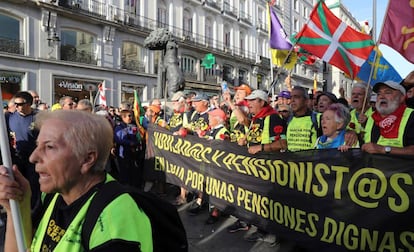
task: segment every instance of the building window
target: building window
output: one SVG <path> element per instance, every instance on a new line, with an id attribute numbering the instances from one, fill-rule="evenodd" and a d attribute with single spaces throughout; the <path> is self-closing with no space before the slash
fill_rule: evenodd
<path id="1" fill-rule="evenodd" d="M 158 27 L 167 27 L 168 21 L 168 17 L 166 5 L 162 2 L 161 2 L 157 10 L 157 19 Z"/>
<path id="2" fill-rule="evenodd" d="M 17 92 L 21 90 L 21 81 L 24 76 L 24 73 L 14 72 L 4 71 L 0 71 L 0 84 L 2 93 L 2 97 L 3 101 L 7 101 L 11 99 Z"/>
<path id="3" fill-rule="evenodd" d="M 123 42 L 122 51 L 122 57 L 121 68 L 124 69 L 142 72 L 145 72 L 145 64 L 144 59 L 145 51 L 146 49 L 139 45 L 135 43 L 129 42 Z"/>
<path id="4" fill-rule="evenodd" d="M 139 96 L 140 101 L 143 101 L 143 94 L 145 85 L 144 84 L 140 84 L 138 85 L 134 84 L 122 83 L 121 86 L 121 101 L 124 102 L 128 102 L 129 104 L 133 104 L 134 102 L 134 90 L 137 90 L 138 98 Z"/>
<path id="5" fill-rule="evenodd" d="M 0 24 L 2 24 L 0 27 L 0 51 L 3 52 L 18 54 L 24 54 L 24 45 L 22 41 L 20 41 L 20 21 L 12 17 L 0 13 Z"/>
<path id="6" fill-rule="evenodd" d="M 301 11 L 299 9 L 299 1 L 298 0 L 294 0 L 294 10 L 297 12 Z"/>
<path id="7" fill-rule="evenodd" d="M 247 83 L 247 77 L 248 71 L 244 69 L 239 69 L 239 85 L 244 84 L 242 83 Z"/>
<path id="8" fill-rule="evenodd" d="M 126 10 L 130 11 L 128 12 L 136 15 L 138 15 L 140 14 L 140 0 L 127 0 L 126 2 L 125 0 L 126 6 Z"/>
<path id="9" fill-rule="evenodd" d="M 61 35 L 61 46 L 60 50 L 61 56 L 61 60 L 68 61 L 78 62 L 88 64 L 92 64 L 96 65 L 97 63 L 95 51 L 96 46 L 95 43 L 96 39 L 94 35 L 82 31 L 72 30 L 62 30 Z"/>
<path id="10" fill-rule="evenodd" d="M 231 32 L 227 31 L 225 32 L 224 33 L 224 44 L 228 49 L 230 46 L 230 33 Z"/>
<path id="11" fill-rule="evenodd" d="M 223 80 L 232 85 L 234 85 L 234 68 L 232 66 L 228 65 L 224 65 L 223 68 Z"/>
<path id="12" fill-rule="evenodd" d="M 206 45 L 210 47 L 213 47 L 213 41 L 214 37 L 213 32 L 213 27 L 212 22 L 210 18 L 207 18 L 206 21 L 205 25 L 205 29 Z"/>
<path id="13" fill-rule="evenodd" d="M 186 79 L 196 80 L 197 79 L 196 64 L 197 60 L 194 58 L 190 56 L 183 56 L 181 57 L 180 66 L 182 71 L 185 78 Z"/>
<path id="14" fill-rule="evenodd" d="M 299 20 L 295 18 L 294 19 L 294 30 L 297 34 L 300 30 Z"/>
<path id="15" fill-rule="evenodd" d="M 193 29 L 193 22 L 191 14 L 189 11 L 185 10 L 184 12 L 183 19 L 183 24 L 184 36 L 190 38 L 192 37 Z"/>

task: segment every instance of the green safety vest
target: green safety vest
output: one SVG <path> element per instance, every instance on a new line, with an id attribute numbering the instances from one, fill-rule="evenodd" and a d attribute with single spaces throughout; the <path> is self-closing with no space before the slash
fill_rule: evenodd
<path id="1" fill-rule="evenodd" d="M 227 133 L 229 133 L 228 129 L 226 127 L 222 127 L 216 134 L 214 137 L 214 139 L 219 140 L 221 140 L 220 135 Z"/>
<path id="2" fill-rule="evenodd" d="M 311 115 L 307 116 L 299 117 L 293 117 L 288 124 L 287 129 L 287 143 L 288 151 L 295 152 L 293 151 L 307 150 L 314 149 L 316 141 L 318 137 L 317 128 L 315 128 Z M 317 126 L 320 125 L 320 114 L 316 115 L 317 122 Z"/>
<path id="3" fill-rule="evenodd" d="M 116 239 L 120 239 L 128 241 L 136 241 L 140 243 L 141 251 L 149 252 L 153 250 L 152 243 L 151 225 L 150 221 L 144 212 L 139 208 L 134 200 L 129 194 L 122 194 L 113 201 L 103 210 L 98 219 L 99 220 L 94 228 L 90 238 L 89 248 L 92 249 L 110 240 Z M 84 218 L 92 199 L 95 194 L 93 194 L 85 203 L 81 208 L 75 217 L 69 225 L 66 231 L 60 239 L 54 250 L 56 252 L 81 252 L 85 251 L 82 245 L 81 238 L 82 226 L 84 222 Z M 58 195 L 59 194 L 55 194 L 44 214 L 34 235 L 31 246 L 31 252 L 42 252 L 42 243 L 45 235 L 49 232 L 56 231 L 52 228 L 48 227 Z M 113 180 L 111 176 L 107 175 L 106 181 Z"/>
<path id="4" fill-rule="evenodd" d="M 399 147 L 404 147 L 403 142 L 404 133 L 405 131 L 408 120 L 411 114 L 414 110 L 410 108 L 406 108 L 403 114 L 403 116 L 401 120 L 398 132 L 398 137 L 396 138 L 385 138 L 381 136 L 379 138 L 377 142 L 377 144 L 384 146 Z M 366 131 L 364 138 L 365 143 L 367 143 L 372 142 L 371 138 L 372 130 L 374 125 L 374 121 L 372 117 L 373 116 L 370 116 L 367 121 L 365 129 Z"/>
<path id="5" fill-rule="evenodd" d="M 357 134 L 362 133 L 360 132 L 365 132 L 365 130 L 363 126 L 358 122 L 358 118 L 356 114 L 356 110 L 354 108 L 350 113 L 351 118 L 347 128 L 348 130 L 352 130 Z M 370 118 L 374 111 L 373 112 L 372 107 L 370 107 L 365 113 L 365 115 L 368 117 L 366 118 Z M 354 124 L 355 128 L 350 127 L 351 124 Z"/>

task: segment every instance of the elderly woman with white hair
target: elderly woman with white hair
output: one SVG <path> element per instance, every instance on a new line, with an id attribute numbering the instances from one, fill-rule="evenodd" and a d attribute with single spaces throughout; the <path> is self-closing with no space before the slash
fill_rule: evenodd
<path id="1" fill-rule="evenodd" d="M 30 156 L 30 161 L 35 164 L 35 169 L 39 176 L 40 189 L 43 193 L 41 206 L 34 213 L 31 218 L 30 200 L 31 192 L 28 181 L 22 176 L 16 166 L 12 167 L 15 180 L 11 179 L 10 173 L 4 166 L 0 166 L 0 203 L 6 210 L 9 217 L 11 213 L 9 199 L 13 199 L 19 202 L 25 236 L 30 251 L 152 251 L 152 234 L 150 221 L 146 214 L 139 208 L 132 197 L 127 193 L 120 195 L 110 202 L 106 206 L 100 214 L 90 237 L 87 249 L 83 245 L 83 240 L 81 235 L 86 213 L 96 192 L 100 190 L 104 184 L 114 179 L 104 171 L 113 141 L 113 133 L 111 125 L 101 116 L 74 110 L 59 110 L 52 112 L 42 112 L 38 114 L 34 125 L 40 129 L 36 148 Z M 8 218 L 4 250 L 9 252 L 18 251 L 12 218 Z"/>
<path id="2" fill-rule="evenodd" d="M 338 103 L 334 103 L 327 107 L 325 111 L 322 115 L 321 123 L 323 135 L 317 139 L 316 144 L 316 149 L 325 149 L 336 148 L 341 151 L 347 151 L 351 146 L 345 145 L 345 138 L 346 128 L 350 120 L 350 114 L 348 109 L 342 104 Z"/>

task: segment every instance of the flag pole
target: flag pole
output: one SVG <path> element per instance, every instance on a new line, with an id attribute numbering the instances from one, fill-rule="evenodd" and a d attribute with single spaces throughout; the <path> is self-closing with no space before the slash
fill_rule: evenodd
<path id="1" fill-rule="evenodd" d="M 16 240 L 18 249 L 19 252 L 25 252 L 27 248 L 26 242 L 24 236 L 23 227 L 20 209 L 17 201 L 10 199 L 9 202 L 11 210 L 11 215 L 15 231 Z M 0 141 L 1 155 L 3 162 L 3 164 L 7 170 L 10 176 L 14 181 L 14 177 L 12 169 L 12 165 L 10 149 L 8 132 L 6 127 L 6 123 L 4 113 L 0 118 L 0 128 L 1 134 Z M 0 103 L 3 104 L 2 96 L 1 87 L 0 90 Z"/>
<path id="2" fill-rule="evenodd" d="M 374 55 L 372 67 L 371 67 L 367 85 L 365 92 L 365 94 L 364 101 L 366 101 L 367 99 L 369 87 L 371 86 L 372 76 L 374 71 L 376 59 L 377 59 L 379 50 L 378 41 L 380 41 L 375 38 L 376 30 L 375 32 L 376 26 L 376 0 L 373 0 L 373 21 L 372 34 L 372 38 L 375 43 L 374 52 L 375 50 Z M 364 114 L 366 103 L 364 102 L 363 104 L 362 109 L 362 113 Z"/>

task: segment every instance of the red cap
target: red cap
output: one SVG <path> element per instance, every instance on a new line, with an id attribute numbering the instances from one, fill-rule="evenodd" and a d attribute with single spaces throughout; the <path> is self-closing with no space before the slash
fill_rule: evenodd
<path id="1" fill-rule="evenodd" d="M 220 117 L 224 122 L 227 118 L 226 114 L 222 109 L 216 108 L 218 109 L 214 109 L 208 112 L 209 115 L 213 116 L 217 116 Z"/>
<path id="2" fill-rule="evenodd" d="M 243 84 L 241 85 L 233 88 L 236 90 L 245 90 L 247 95 L 250 95 L 252 91 L 249 85 L 245 84 Z"/>

